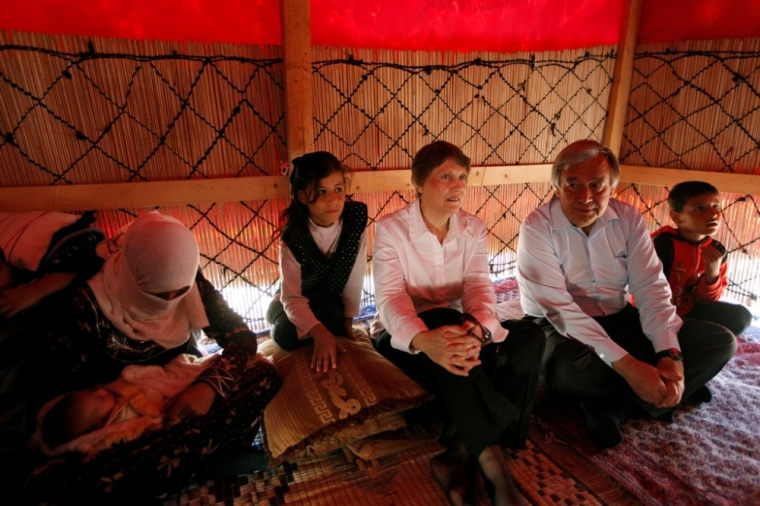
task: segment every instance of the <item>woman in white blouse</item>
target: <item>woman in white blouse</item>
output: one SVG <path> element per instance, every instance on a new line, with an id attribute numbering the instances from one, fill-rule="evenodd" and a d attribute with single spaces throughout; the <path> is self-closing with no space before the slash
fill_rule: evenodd
<path id="1" fill-rule="evenodd" d="M 471 475 L 477 464 L 484 474 L 495 505 L 524 504 L 511 478 L 501 447 L 524 448 L 545 339 L 539 327 L 527 321 L 498 322 L 496 311 L 496 297 L 489 276 L 486 227 L 483 221 L 461 210 L 470 169 L 470 159 L 452 144 L 438 141 L 424 147 L 415 155 L 412 165 L 412 180 L 418 194 L 417 201 L 377 221 L 373 258 L 374 283 L 379 323 L 384 329 L 375 342 L 378 351 L 430 389 L 443 404 L 455 431 L 447 451 L 431 460 L 431 470 L 453 505 L 463 504 L 472 482 Z"/>

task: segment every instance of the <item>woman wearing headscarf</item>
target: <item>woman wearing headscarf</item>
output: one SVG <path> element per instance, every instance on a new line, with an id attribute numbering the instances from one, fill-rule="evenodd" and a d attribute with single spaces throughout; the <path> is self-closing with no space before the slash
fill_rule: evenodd
<path id="1" fill-rule="evenodd" d="M 27 484 L 26 493 L 31 499 L 52 503 L 87 502 L 105 504 L 126 502 L 143 504 L 164 499 L 191 481 L 205 458 L 220 449 L 252 441 L 263 409 L 282 384 L 273 365 L 257 357 L 257 341 L 240 316 L 234 313 L 199 270 L 199 248 L 192 233 L 177 220 L 157 213 L 149 213 L 135 220 L 124 236 L 121 248 L 107 258 L 101 271 L 87 282 L 59 297 L 51 307 L 50 327 L 41 339 L 41 363 L 35 362 L 39 375 L 37 404 L 61 394 L 115 380 L 127 364 L 165 364 L 178 355 L 189 351 L 190 333 L 201 329 L 224 349 L 220 357 L 191 384 L 167 403 L 164 414 L 171 423 L 169 427 L 145 434 L 131 442 L 109 448 L 89 459 L 74 455 L 38 466 Z"/>

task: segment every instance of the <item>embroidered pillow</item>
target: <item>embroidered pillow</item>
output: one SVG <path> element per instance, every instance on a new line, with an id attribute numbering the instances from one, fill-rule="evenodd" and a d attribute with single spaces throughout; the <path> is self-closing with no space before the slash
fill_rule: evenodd
<path id="1" fill-rule="evenodd" d="M 283 387 L 265 409 L 263 419 L 263 431 L 265 447 L 272 467 L 287 459 L 323 454 L 378 432 L 396 429 L 406 424 L 399 412 L 415 406 L 432 397 L 429 393 L 374 350 L 367 338 L 360 341 L 342 340 L 347 352 L 339 356 L 337 368 L 319 376 L 310 368 L 313 346 L 307 346 L 292 352 L 283 351 L 272 341 L 267 341 L 260 346 L 260 351 L 274 362 L 283 380 Z"/>

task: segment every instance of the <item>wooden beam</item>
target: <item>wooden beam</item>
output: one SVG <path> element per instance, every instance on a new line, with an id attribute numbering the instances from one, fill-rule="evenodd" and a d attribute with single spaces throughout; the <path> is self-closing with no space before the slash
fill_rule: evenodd
<path id="1" fill-rule="evenodd" d="M 539 164 L 537 165 L 497 166 L 485 167 L 482 181 L 482 185 L 491 185 L 550 181 L 551 171 L 552 164 Z"/>
<path id="2" fill-rule="evenodd" d="M 258 177 L 149 182 L 0 188 L 0 212 L 15 212 L 38 210 L 76 211 L 106 209 L 148 207 L 235 201 L 250 201 L 289 198 L 288 181 L 287 176 L 262 176 Z M 708 181 L 722 192 L 760 195 L 760 175 L 751 175 L 622 165 L 621 170 L 621 182 L 636 183 L 670 187 L 679 182 L 690 180 Z M 532 165 L 473 167 L 469 181 L 470 186 L 540 182 L 550 181 L 551 164 Z M 356 193 L 409 190 L 413 189 L 410 169 L 395 170 L 355 171 L 350 191 Z"/>
<path id="3" fill-rule="evenodd" d="M 624 124 L 627 112 L 634 61 L 643 6 L 643 0 L 627 0 L 624 4 L 620 35 L 613 77 L 612 87 L 609 98 L 608 113 L 603 134 L 602 143 L 609 148 L 615 155 L 619 156 L 622 141 Z"/>
<path id="4" fill-rule="evenodd" d="M 755 175 L 675 169 L 621 165 L 621 182 L 645 184 L 660 186 L 671 187 L 679 182 L 696 180 L 708 182 L 714 186 L 721 192 L 732 193 L 744 195 L 760 195 L 760 176 Z"/>
<path id="5" fill-rule="evenodd" d="M 289 163 L 295 158 L 314 151 L 312 77 L 312 53 L 310 23 L 310 0 L 281 0 L 282 40 L 284 68 L 285 90 L 286 134 Z"/>
<path id="6" fill-rule="evenodd" d="M 260 200 L 289 197 L 288 180 L 286 176 L 264 176 L 260 177 L 150 182 L 28 187 L 14 187 L 0 188 L 0 211 L 15 212 L 36 210 L 57 211 L 73 211 L 177 205 L 196 203 Z"/>

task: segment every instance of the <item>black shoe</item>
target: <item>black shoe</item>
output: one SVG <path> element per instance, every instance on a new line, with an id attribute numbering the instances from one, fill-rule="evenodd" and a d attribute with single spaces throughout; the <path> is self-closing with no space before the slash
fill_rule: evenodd
<path id="1" fill-rule="evenodd" d="M 623 436 L 620 430 L 620 420 L 618 416 L 604 410 L 591 408 L 589 406 L 590 402 L 581 402 L 581 406 L 587 418 L 588 426 L 592 440 L 601 448 L 611 448 L 616 446 L 623 441 Z"/>
<path id="2" fill-rule="evenodd" d="M 694 404 L 708 403 L 712 401 L 713 396 L 709 388 L 705 385 L 704 385 L 695 391 L 688 397 L 688 401 Z"/>

